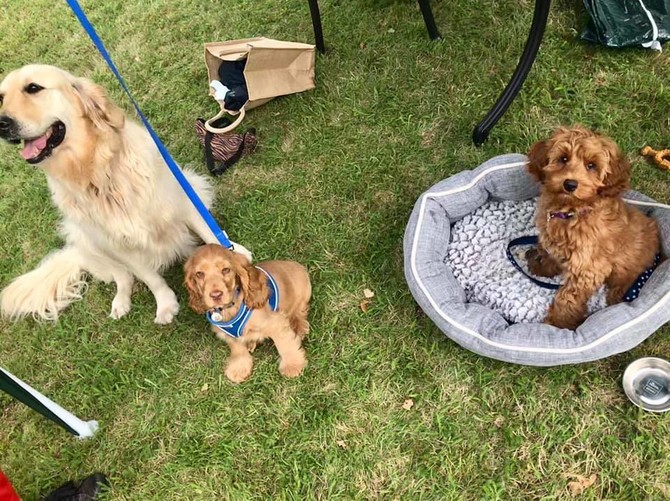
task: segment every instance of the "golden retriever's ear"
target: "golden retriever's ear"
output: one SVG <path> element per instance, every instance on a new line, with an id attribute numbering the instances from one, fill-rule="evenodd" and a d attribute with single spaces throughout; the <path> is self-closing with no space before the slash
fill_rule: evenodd
<path id="1" fill-rule="evenodd" d="M 197 285 L 195 278 L 193 256 L 188 259 L 184 266 L 184 284 L 187 290 L 189 298 L 189 305 L 192 310 L 199 314 L 205 314 L 206 308 L 202 300 L 201 293 Z"/>
<path id="2" fill-rule="evenodd" d="M 617 145 L 612 141 L 607 138 L 601 138 L 603 145 L 603 149 L 608 153 L 609 159 L 609 164 L 603 181 L 605 185 L 597 191 L 601 196 L 610 197 L 614 197 L 618 196 L 629 187 L 629 181 L 631 170 L 631 165 Z"/>
<path id="3" fill-rule="evenodd" d="M 89 80 L 84 78 L 77 78 L 72 84 L 75 93 L 81 101 L 85 116 L 89 117 L 98 128 L 102 128 L 111 127 L 115 129 L 121 129 L 125 122 L 125 114 L 120 108 L 110 101 L 105 90 L 100 86 L 95 84 Z"/>
<path id="4" fill-rule="evenodd" d="M 244 301 L 247 307 L 251 309 L 256 309 L 261 308 L 267 303 L 269 296 L 269 289 L 266 282 L 266 275 L 259 270 L 249 262 L 247 258 L 240 254 L 236 253 L 232 253 L 232 259 L 244 296 Z"/>
<path id="5" fill-rule="evenodd" d="M 548 156 L 549 146 L 547 141 L 539 141 L 533 144 L 528 154 L 529 161 L 527 167 L 529 172 L 538 182 L 542 183 L 544 180 L 544 174 L 543 169 L 548 161 Z"/>

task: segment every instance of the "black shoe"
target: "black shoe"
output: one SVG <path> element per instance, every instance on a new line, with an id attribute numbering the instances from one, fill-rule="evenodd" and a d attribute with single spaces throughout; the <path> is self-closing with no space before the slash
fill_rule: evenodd
<path id="1" fill-rule="evenodd" d="M 103 487 L 109 487 L 109 482 L 105 475 L 101 473 L 95 473 L 76 483 L 71 481 L 64 484 L 45 496 L 41 498 L 41 501 L 93 501 L 97 499 L 98 494 L 102 491 Z"/>

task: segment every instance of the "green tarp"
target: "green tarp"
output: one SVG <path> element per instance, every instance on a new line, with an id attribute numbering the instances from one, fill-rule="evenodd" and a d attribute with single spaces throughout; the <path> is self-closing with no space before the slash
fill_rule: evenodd
<path id="1" fill-rule="evenodd" d="M 610 47 L 643 46 L 660 50 L 660 43 L 670 38 L 670 0 L 584 0 L 584 4 L 589 15 L 590 19 L 582 35 L 585 40 L 602 44 Z"/>

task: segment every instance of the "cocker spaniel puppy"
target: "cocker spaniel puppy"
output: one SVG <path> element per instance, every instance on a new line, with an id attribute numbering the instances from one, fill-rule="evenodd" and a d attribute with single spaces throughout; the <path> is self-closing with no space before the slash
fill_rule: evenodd
<path id="1" fill-rule="evenodd" d="M 307 364 L 306 354 L 302 346 L 302 340 L 309 331 L 308 314 L 311 295 L 311 283 L 306 269 L 295 261 L 267 261 L 253 265 L 243 256 L 232 252 L 219 245 L 210 244 L 199 247 L 186 263 L 184 282 L 188 290 L 190 307 L 196 312 L 205 314 L 217 336 L 228 344 L 232 354 L 225 370 L 226 376 L 235 383 L 242 382 L 251 375 L 253 364 L 252 354 L 257 344 L 268 338 L 272 339 L 280 356 L 279 372 L 286 377 L 298 377 Z"/>
<path id="2" fill-rule="evenodd" d="M 539 244 L 537 250 L 527 252 L 529 269 L 535 275 L 549 277 L 562 273 L 564 283 L 558 290 L 545 321 L 558 327 L 574 329 L 583 322 L 587 314 L 587 301 L 604 283 L 607 287 L 607 303 L 611 305 L 622 300 L 627 291 L 642 273 L 653 265 L 659 252 L 659 232 L 655 221 L 634 207 L 625 204 L 620 197 L 622 192 L 628 187 L 630 165 L 616 144 L 611 139 L 579 126 L 571 128 L 559 128 L 546 140 L 535 143 L 529 153 L 528 170 L 541 184 L 536 221 L 539 231 Z"/>

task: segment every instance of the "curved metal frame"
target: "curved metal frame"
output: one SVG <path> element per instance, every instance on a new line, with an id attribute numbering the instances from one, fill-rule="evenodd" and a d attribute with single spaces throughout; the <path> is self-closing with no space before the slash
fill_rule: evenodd
<path id="1" fill-rule="evenodd" d="M 511 104 L 524 82 L 534 62 L 542 40 L 547 23 L 551 0 L 536 0 L 531 28 L 522 54 L 518 64 L 509 82 L 492 108 L 474 129 L 472 137 L 475 145 L 480 146 L 488 139 L 489 133 Z"/>
<path id="2" fill-rule="evenodd" d="M 551 0 L 535 0 L 533 19 L 523 52 L 515 70 L 509 82 L 491 109 L 473 130 L 472 138 L 475 145 L 480 146 L 487 140 L 490 132 L 509 107 L 520 90 L 531 69 L 539 49 L 547 23 Z M 325 46 L 318 0 L 308 0 L 309 4 L 314 33 L 316 47 L 321 54 L 325 53 Z M 441 36 L 435 22 L 429 0 L 417 0 L 419 4 L 429 37 L 433 40 L 440 40 Z"/>
<path id="3" fill-rule="evenodd" d="M 317 49 L 321 54 L 325 54 L 325 47 L 320 12 L 318 4 L 318 0 L 308 0 L 312 22 L 314 32 L 315 42 Z M 429 36 L 432 40 L 437 40 L 442 39 L 435 22 L 430 4 L 430 0 L 418 0 L 420 8 Z"/>

